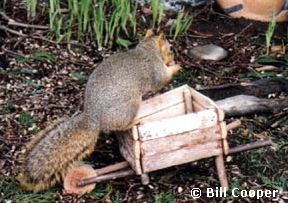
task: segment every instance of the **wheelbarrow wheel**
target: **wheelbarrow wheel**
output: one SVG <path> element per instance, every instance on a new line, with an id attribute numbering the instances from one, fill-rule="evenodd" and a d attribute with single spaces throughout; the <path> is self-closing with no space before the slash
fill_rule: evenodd
<path id="1" fill-rule="evenodd" d="M 64 192 L 67 194 L 72 194 L 83 195 L 83 194 L 91 192 L 95 187 L 96 185 L 96 183 L 87 185 L 85 186 L 77 186 L 78 182 L 83 179 L 97 176 L 97 174 L 93 167 L 87 164 L 82 163 L 84 162 L 80 162 L 70 169 L 68 171 L 63 180 L 63 182 Z"/>

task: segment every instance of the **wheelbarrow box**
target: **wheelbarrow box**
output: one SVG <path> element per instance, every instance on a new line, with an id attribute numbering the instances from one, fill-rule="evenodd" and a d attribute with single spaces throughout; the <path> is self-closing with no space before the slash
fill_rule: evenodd
<path id="1" fill-rule="evenodd" d="M 142 102 L 136 118 L 141 121 L 129 131 L 118 134 L 120 151 L 122 155 L 129 163 L 132 168 L 138 175 L 165 168 L 190 162 L 210 157 L 222 155 L 226 151 L 228 151 L 228 146 L 226 138 L 227 132 L 224 120 L 224 112 L 210 99 L 187 85 L 185 85 L 149 99 Z"/>

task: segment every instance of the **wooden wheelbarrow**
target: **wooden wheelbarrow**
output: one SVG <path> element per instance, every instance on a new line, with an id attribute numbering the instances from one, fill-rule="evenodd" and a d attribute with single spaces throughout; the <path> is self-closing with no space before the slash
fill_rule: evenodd
<path id="1" fill-rule="evenodd" d="M 228 155 L 261 147 L 268 146 L 272 144 L 271 140 L 257 142 L 230 148 L 227 141 L 227 132 L 241 125 L 240 119 L 226 125 L 224 118 L 224 113 L 212 100 L 186 85 L 180 87 L 142 102 L 136 118 L 140 120 L 140 123 L 136 125 L 128 132 L 119 133 L 118 137 L 120 152 L 126 161 L 95 170 L 91 166 L 85 165 L 80 165 L 71 169 L 64 178 L 64 188 L 67 193 L 72 193 L 81 194 L 92 191 L 95 186 L 95 183 L 127 176 L 132 175 L 140 175 L 142 184 L 149 184 L 149 179 L 148 173 L 153 171 L 202 159 L 211 157 L 215 157 L 216 166 L 221 186 L 228 188 L 228 182 L 225 170 L 224 161 L 224 155 Z"/>

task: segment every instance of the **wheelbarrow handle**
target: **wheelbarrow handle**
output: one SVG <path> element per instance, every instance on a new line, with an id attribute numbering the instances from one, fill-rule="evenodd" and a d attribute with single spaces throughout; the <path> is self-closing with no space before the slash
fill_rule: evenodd
<path id="1" fill-rule="evenodd" d="M 87 178 L 80 180 L 77 184 L 78 187 L 80 187 L 88 185 L 94 183 L 103 181 L 110 180 L 114 179 L 128 176 L 132 175 L 136 175 L 135 174 L 134 170 L 130 169 L 126 169 L 128 170 L 119 171 L 115 172 L 100 176 L 90 177 L 92 178 Z"/>
<path id="2" fill-rule="evenodd" d="M 253 143 L 246 144 L 237 146 L 237 147 L 230 148 L 227 155 L 231 155 L 232 154 L 241 152 L 255 149 L 268 146 L 272 145 L 272 141 L 270 140 L 267 140 L 263 141 L 257 141 Z"/>

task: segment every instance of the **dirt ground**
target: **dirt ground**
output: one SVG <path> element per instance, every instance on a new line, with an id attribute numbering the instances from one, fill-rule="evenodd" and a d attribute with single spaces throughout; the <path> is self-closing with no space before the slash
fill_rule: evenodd
<path id="1" fill-rule="evenodd" d="M 151 183 L 147 186 L 141 185 L 140 178 L 135 176 L 97 184 L 96 188 L 92 193 L 78 197 L 63 194 L 61 184 L 50 190 L 37 194 L 26 193 L 20 189 L 15 178 L 25 151 L 25 144 L 34 137 L 39 130 L 43 129 L 55 120 L 64 116 L 70 116 L 79 111 L 83 108 L 83 93 L 88 76 L 102 59 L 112 54 L 116 50 L 104 50 L 100 52 L 87 44 L 80 46 L 72 46 L 71 50 L 67 50 L 67 46 L 53 43 L 30 37 L 24 37 L 8 34 L 0 30 L 0 152 L 0 202 L 175 202 L 288 202 L 288 161 L 287 157 L 288 147 L 288 117 L 287 110 L 277 114 L 254 115 L 241 118 L 242 126 L 228 135 L 229 144 L 233 146 L 259 140 L 271 138 L 274 144 L 269 147 L 226 157 L 226 166 L 229 182 L 231 188 L 247 189 L 279 190 L 277 197 L 272 198 L 232 197 L 230 193 L 227 197 L 206 197 L 204 189 L 220 187 L 213 159 L 207 159 L 158 171 L 151 173 Z M 288 73 L 287 65 L 280 65 L 274 70 L 265 72 L 256 70 L 263 65 L 256 62 L 258 57 L 265 54 L 265 33 L 269 24 L 242 19 L 233 19 L 221 13 L 217 7 L 199 7 L 190 11 L 194 17 L 192 25 L 188 32 L 172 42 L 177 62 L 181 64 L 184 69 L 168 87 L 176 87 L 184 84 L 188 84 L 193 87 L 210 87 L 218 85 L 236 83 L 266 78 L 287 77 Z M 115 136 L 102 134 L 95 151 L 87 161 L 96 169 L 123 160 L 119 153 Z M 189 55 L 189 51 L 192 47 L 211 43 L 218 45 L 226 49 L 229 53 L 228 57 L 221 61 L 207 61 L 195 60 Z M 277 24 L 273 40 L 273 46 L 277 47 L 287 43 L 287 23 Z M 193 200 L 190 194 L 191 189 L 198 187 L 204 192 L 201 198 Z M 8 15 L 21 21 L 21 10 L 8 9 Z M 28 59 L 23 56 L 36 52 L 46 53 L 36 59 Z M 273 94 L 265 97 L 287 97 L 287 91 Z M 278 58 L 283 57 L 281 50 L 277 50 L 269 55 Z M 139 33 L 145 33 L 145 27 L 139 27 Z M 31 30 L 23 29 L 26 34 Z M 228 122 L 235 118 L 228 118 Z"/>

